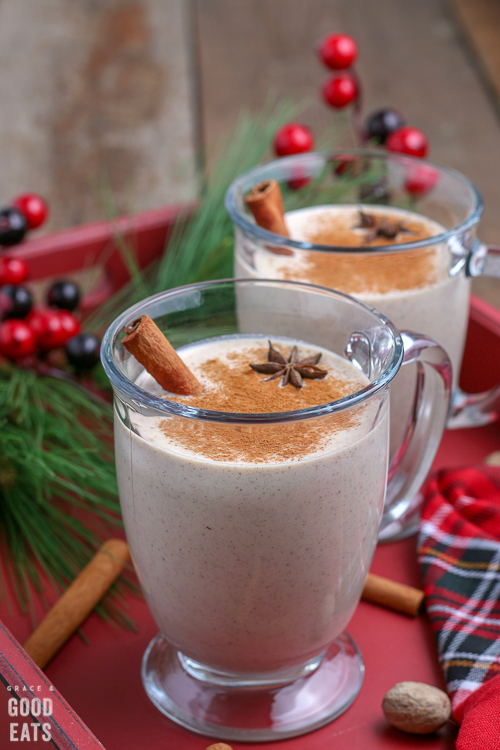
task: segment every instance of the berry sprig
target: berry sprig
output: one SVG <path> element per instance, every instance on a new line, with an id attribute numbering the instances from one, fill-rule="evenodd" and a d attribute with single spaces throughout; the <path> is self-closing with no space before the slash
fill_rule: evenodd
<path id="1" fill-rule="evenodd" d="M 322 86 L 322 92 L 323 98 L 327 104 L 337 109 L 341 109 L 356 101 L 360 94 L 360 88 L 358 78 L 353 69 L 358 55 L 358 47 L 353 38 L 345 34 L 335 34 L 325 37 L 319 45 L 318 52 L 321 61 L 327 68 L 337 71 L 343 71 L 328 78 Z"/>
<path id="2" fill-rule="evenodd" d="M 418 158 L 426 157 L 430 146 L 425 134 L 417 128 L 407 125 L 404 115 L 396 109 L 390 108 L 379 109 L 371 113 L 363 123 L 361 115 L 361 85 L 354 66 L 358 56 L 358 46 L 353 38 L 345 34 L 333 34 L 324 38 L 318 46 L 318 52 L 321 62 L 328 68 L 336 72 L 322 84 L 322 95 L 324 102 L 338 111 L 352 104 L 351 114 L 354 129 L 359 145 L 371 145 L 385 148 L 390 152 L 403 154 Z M 314 138 L 310 129 L 302 124 L 291 122 L 282 127 L 276 134 L 274 142 L 275 153 L 279 157 L 311 151 L 314 147 Z M 408 194 L 414 198 L 422 197 L 434 188 L 439 178 L 438 172 L 425 164 L 420 167 L 408 167 L 408 175 L 404 185 Z M 338 176 L 345 175 L 356 176 L 359 165 L 355 159 L 347 156 L 336 160 L 335 172 Z M 305 174 L 298 174 L 287 183 L 293 189 L 298 189 L 309 183 L 310 179 Z"/>
<path id="3" fill-rule="evenodd" d="M 76 313 L 81 295 L 78 286 L 71 280 L 58 280 L 51 285 L 46 297 L 46 306 L 34 306 L 32 293 L 25 283 L 28 277 L 28 266 L 22 259 L 1 252 L 0 257 L 0 356 L 15 362 L 38 369 L 52 351 L 64 349 L 66 360 L 78 373 L 92 369 L 99 360 L 99 339 L 91 333 L 81 333 L 81 325 Z M 22 241 L 27 230 L 41 226 L 48 214 L 47 205 L 41 197 L 34 194 L 26 194 L 14 199 L 14 207 L 0 210 L 0 246 L 9 247 Z"/>
<path id="4" fill-rule="evenodd" d="M 324 102 L 333 108 L 339 110 L 352 104 L 351 115 L 354 130 L 361 145 L 364 140 L 363 126 L 361 114 L 362 110 L 362 93 L 360 80 L 354 67 L 358 54 L 358 47 L 354 39 L 346 34 L 340 33 L 326 36 L 319 45 L 318 52 L 320 60 L 327 68 L 337 71 L 335 75 L 331 76 L 323 83 L 321 91 Z"/>
<path id="5" fill-rule="evenodd" d="M 18 195 L 12 202 L 12 206 L 0 209 L 0 246 L 6 247 L 10 247 L 20 243 L 24 238 L 28 230 L 40 227 L 44 222 L 48 215 L 48 206 L 41 196 L 31 193 Z"/>

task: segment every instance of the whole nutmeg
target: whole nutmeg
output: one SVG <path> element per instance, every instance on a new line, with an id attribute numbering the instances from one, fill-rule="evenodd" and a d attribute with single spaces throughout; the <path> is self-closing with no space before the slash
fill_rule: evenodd
<path id="1" fill-rule="evenodd" d="M 225 743 L 215 743 L 206 748 L 206 750 L 232 750 L 232 747 L 228 745 Z"/>
<path id="2" fill-rule="evenodd" d="M 423 683 L 408 681 L 397 683 L 384 697 L 382 707 L 386 719 L 394 726 L 406 732 L 418 734 L 426 734 L 436 731 L 446 723 L 451 715 L 451 703 L 446 693 L 435 687 Z"/>
<path id="3" fill-rule="evenodd" d="M 484 460 L 485 465 L 495 466 L 499 466 L 500 464 L 500 451 L 495 451 L 487 456 Z"/>

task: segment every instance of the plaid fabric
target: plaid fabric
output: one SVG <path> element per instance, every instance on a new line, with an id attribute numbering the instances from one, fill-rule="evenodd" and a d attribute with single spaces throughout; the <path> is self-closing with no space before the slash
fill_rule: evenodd
<path id="1" fill-rule="evenodd" d="M 441 471 L 436 474 L 428 486 L 419 537 L 419 559 L 421 566 L 427 609 L 435 635 L 440 660 L 452 703 L 455 719 L 462 721 L 465 700 L 481 686 L 500 675 L 500 469 L 484 466 L 471 468 Z"/>

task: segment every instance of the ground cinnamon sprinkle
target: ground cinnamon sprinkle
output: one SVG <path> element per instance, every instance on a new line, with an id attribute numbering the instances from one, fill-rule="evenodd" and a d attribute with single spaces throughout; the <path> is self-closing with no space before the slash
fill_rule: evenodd
<path id="1" fill-rule="evenodd" d="M 169 399 L 195 407 L 237 413 L 267 413 L 294 410 L 331 402 L 358 390 L 366 385 L 366 380 L 354 372 L 352 378 L 334 372 L 328 364 L 320 362 L 321 366 L 328 370 L 328 375 L 322 380 L 309 380 L 303 388 L 297 389 L 290 385 L 281 389 L 279 380 L 262 383 L 264 376 L 255 372 L 248 366 L 248 362 L 264 362 L 267 358 L 267 346 L 253 346 L 228 354 L 224 360 L 217 358 L 209 359 L 196 369 L 195 373 L 204 387 L 204 394 L 188 396 L 167 395 Z M 319 419 L 273 425 L 225 425 L 173 417 L 162 420 L 159 426 L 169 441 L 216 461 L 243 461 L 252 463 L 295 460 L 321 451 L 322 447 L 334 433 L 359 424 L 360 410 L 352 409 Z M 289 352 L 287 348 L 277 345 L 277 349 L 287 356 Z"/>
<path id="2" fill-rule="evenodd" d="M 300 266 L 289 262 L 280 268 L 280 275 L 287 280 L 304 280 L 352 294 L 373 293 L 382 294 L 419 288 L 436 283 L 441 272 L 444 276 L 445 269 L 439 269 L 437 250 L 434 246 L 396 253 L 372 255 L 366 254 L 300 251 Z M 332 213 L 315 213 L 310 226 L 304 233 L 304 240 L 317 244 L 350 247 L 360 247 L 365 245 L 366 230 L 355 228 L 354 222 L 357 212 Z M 427 223 L 414 218 L 410 215 L 404 222 L 408 232 L 401 233 L 394 240 L 378 237 L 368 243 L 369 247 L 402 243 L 426 239 L 433 236 Z M 401 221 L 401 214 L 371 211 L 369 213 L 379 218 L 384 217 L 388 222 Z"/>

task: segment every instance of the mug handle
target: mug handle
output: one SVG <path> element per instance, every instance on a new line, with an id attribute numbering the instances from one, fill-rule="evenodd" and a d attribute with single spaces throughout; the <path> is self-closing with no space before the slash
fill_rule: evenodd
<path id="1" fill-rule="evenodd" d="M 480 426 L 496 421 L 500 416 L 500 385 L 480 393 L 468 394 L 457 387 L 453 394 L 447 425 L 447 429 L 455 429 Z M 469 277 L 486 276 L 500 278 L 500 246 L 486 245 L 475 239 L 472 244 L 465 260 L 464 267 L 465 274 Z"/>
<path id="2" fill-rule="evenodd" d="M 387 493 L 379 533 L 379 541 L 394 541 L 410 535 L 417 530 L 420 506 L 422 501 L 419 491 L 431 466 L 439 445 L 449 412 L 452 384 L 452 366 L 446 352 L 435 342 L 424 335 L 401 330 L 404 352 L 402 366 L 415 362 L 417 370 L 416 386 L 411 410 L 402 440 L 389 466 Z"/>

